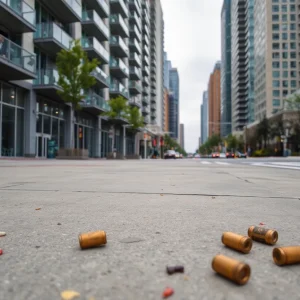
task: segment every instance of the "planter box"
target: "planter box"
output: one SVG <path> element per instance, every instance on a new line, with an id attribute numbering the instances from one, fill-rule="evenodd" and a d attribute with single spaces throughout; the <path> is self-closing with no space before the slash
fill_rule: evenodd
<path id="1" fill-rule="evenodd" d="M 70 149 L 64 148 L 66 149 L 59 149 L 57 154 L 56 159 L 60 159 L 85 160 L 89 159 L 89 153 L 87 149 Z"/>

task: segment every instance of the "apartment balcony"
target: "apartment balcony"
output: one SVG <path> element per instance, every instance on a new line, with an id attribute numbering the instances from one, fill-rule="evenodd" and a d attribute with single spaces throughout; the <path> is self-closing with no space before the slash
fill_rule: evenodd
<path id="1" fill-rule="evenodd" d="M 116 58 L 111 56 L 110 61 L 110 74 L 117 78 L 128 78 L 129 76 L 129 70 L 125 63 L 119 58 Z"/>
<path id="2" fill-rule="evenodd" d="M 127 46 L 122 38 L 123 37 L 117 36 L 112 35 L 110 39 L 110 49 L 112 53 L 119 57 L 128 57 L 129 53 L 129 50 Z"/>
<path id="3" fill-rule="evenodd" d="M 104 88 L 108 88 L 109 86 L 109 77 L 101 68 L 97 67 L 91 74 L 96 80 L 96 86 L 100 88 L 100 89 Z"/>
<path id="4" fill-rule="evenodd" d="M 145 106 L 149 105 L 149 98 L 147 96 L 143 96 L 142 99 L 142 104 Z"/>
<path id="5" fill-rule="evenodd" d="M 156 96 L 156 89 L 151 88 L 151 94 L 152 96 Z"/>
<path id="6" fill-rule="evenodd" d="M 142 63 L 141 64 L 141 59 L 138 55 L 137 53 L 133 52 L 134 53 L 130 53 L 129 60 L 131 65 L 133 65 L 137 67 L 141 67 Z"/>
<path id="7" fill-rule="evenodd" d="M 73 38 L 67 34 L 64 30 L 54 23 L 38 23 L 37 26 L 37 30 L 34 34 L 34 41 L 35 45 L 42 49 L 44 52 L 53 58 L 55 58 L 58 52 L 59 52 L 63 49 L 68 50 L 72 46 Z"/>
<path id="8" fill-rule="evenodd" d="M 129 5 L 131 10 L 134 10 L 140 17 L 141 15 L 141 6 L 140 1 L 136 0 L 129 0 Z"/>
<path id="9" fill-rule="evenodd" d="M 138 29 L 137 26 L 133 25 L 131 25 L 130 28 L 130 36 L 131 38 L 135 38 L 140 42 L 142 41 L 142 37 L 141 34 Z"/>
<path id="10" fill-rule="evenodd" d="M 143 28 L 143 33 L 147 35 L 149 37 L 150 37 L 150 33 L 149 29 L 147 25 L 144 25 Z"/>
<path id="11" fill-rule="evenodd" d="M 127 99 L 129 99 L 129 94 L 128 89 L 125 88 L 124 85 L 119 82 L 115 80 L 111 80 L 110 87 L 110 92 L 111 96 L 115 97 L 118 96 L 122 96 L 126 98 Z"/>
<path id="12" fill-rule="evenodd" d="M 109 5 L 107 1 L 108 0 L 84 0 L 85 4 L 86 2 L 87 7 L 94 9 L 98 14 L 99 16 L 103 18 L 107 18 L 109 16 L 110 12 Z"/>
<path id="13" fill-rule="evenodd" d="M 151 100 L 151 104 L 155 104 L 156 106 L 156 97 L 153 95 L 152 94 Z"/>
<path id="14" fill-rule="evenodd" d="M 149 115 L 150 113 L 149 107 L 148 106 L 144 106 L 143 108 L 142 106 L 142 114 L 145 115 Z"/>
<path id="15" fill-rule="evenodd" d="M 148 57 L 147 56 L 143 56 L 143 59 L 144 65 L 149 67 L 150 66 L 150 62 Z"/>
<path id="16" fill-rule="evenodd" d="M 156 119 L 157 115 L 155 111 L 151 112 L 151 119 L 153 119 L 151 120 Z"/>
<path id="17" fill-rule="evenodd" d="M 151 64 L 152 68 L 156 68 L 156 59 L 153 59 L 153 56 L 151 59 Z"/>
<path id="18" fill-rule="evenodd" d="M 87 94 L 83 101 L 79 104 L 82 108 L 82 110 L 95 115 L 99 115 L 99 113 L 109 111 L 110 108 L 108 104 L 103 97 L 102 97 L 94 92 L 89 92 L 91 93 Z"/>
<path id="19" fill-rule="evenodd" d="M 153 73 L 152 72 L 150 77 L 152 82 L 152 86 L 155 86 L 156 80 L 156 72 L 155 74 Z"/>
<path id="20" fill-rule="evenodd" d="M 149 124 L 150 123 L 150 119 L 149 116 L 145 116 L 144 118 L 144 122 L 145 124 Z"/>
<path id="21" fill-rule="evenodd" d="M 140 80 L 141 78 L 141 69 L 136 68 L 138 67 L 130 66 L 130 79 L 135 80 Z"/>
<path id="22" fill-rule="evenodd" d="M 82 10 L 81 2 L 77 0 L 40 0 L 40 1 L 52 15 L 54 15 L 60 20 L 64 23 L 70 23 L 81 22 Z"/>
<path id="23" fill-rule="evenodd" d="M 151 112 L 156 111 L 157 107 L 156 108 L 156 103 L 151 103 L 151 111 L 153 111 Z"/>
<path id="24" fill-rule="evenodd" d="M 149 58 L 150 55 L 149 48 L 147 45 L 143 47 L 143 51 L 144 55 L 148 56 Z"/>
<path id="25" fill-rule="evenodd" d="M 115 13 L 121 14 L 124 18 L 128 18 L 128 10 L 127 6 L 124 1 L 125 0 L 110 0 L 110 7 L 112 12 Z"/>
<path id="26" fill-rule="evenodd" d="M 142 86 L 136 81 L 132 81 L 132 79 L 129 83 L 129 86 L 130 94 L 141 94 L 142 92 Z"/>
<path id="27" fill-rule="evenodd" d="M 150 26 L 150 20 L 149 15 L 144 9 L 143 13 L 143 17 L 144 23 L 146 26 Z"/>
<path id="28" fill-rule="evenodd" d="M 0 50 L 0 78 L 8 81 L 13 80 L 21 80 L 32 79 L 36 78 L 36 55 L 28 51 L 1 35 L 0 36 L 3 40 L 2 46 Z"/>
<path id="29" fill-rule="evenodd" d="M 149 76 L 150 74 L 150 72 L 149 67 L 145 66 L 143 66 L 142 73 L 143 71 L 143 76 Z"/>
<path id="30" fill-rule="evenodd" d="M 138 98 L 140 97 L 130 97 L 130 98 L 128 102 L 129 104 L 133 106 L 137 106 L 139 108 L 141 107 L 141 103 L 142 104 L 140 99 Z"/>
<path id="31" fill-rule="evenodd" d="M 137 39 L 134 39 L 130 38 L 129 43 L 129 47 L 133 50 L 131 51 L 137 52 L 140 56 L 141 54 L 141 48 L 140 46 L 136 40 Z"/>
<path id="32" fill-rule="evenodd" d="M 88 11 L 84 11 L 82 15 L 82 28 L 88 36 L 93 36 L 99 41 L 108 41 L 110 33 L 108 28 L 103 21 L 99 16 L 95 10 L 90 10 Z"/>
<path id="33" fill-rule="evenodd" d="M 25 2 L 21 0 L 17 1 L 5 0 L 0 0 L 0 15 L 1 25 L 8 29 L 10 32 L 19 33 L 34 32 L 36 29 L 35 23 L 35 19 L 36 13 L 34 9 Z"/>
<path id="34" fill-rule="evenodd" d="M 150 88 L 148 87 L 144 87 L 143 90 L 143 94 L 147 96 L 150 94 Z"/>
<path id="35" fill-rule="evenodd" d="M 143 37 L 143 42 L 145 45 L 145 46 L 149 47 L 150 43 L 149 45 L 149 39 L 145 34 Z"/>
<path id="36" fill-rule="evenodd" d="M 115 35 L 119 35 L 125 38 L 129 37 L 129 31 L 128 27 L 123 18 L 120 14 L 114 14 L 110 15 L 110 26 L 111 34 Z"/>
<path id="37" fill-rule="evenodd" d="M 143 86 L 149 87 L 150 83 L 148 77 L 143 77 Z"/>
<path id="38" fill-rule="evenodd" d="M 139 31 L 142 31 L 142 23 L 141 18 L 135 13 L 137 12 L 130 12 L 129 16 L 130 18 L 129 20 L 131 24 L 136 25 L 138 27 Z"/>
<path id="39" fill-rule="evenodd" d="M 142 0 L 142 7 L 148 11 L 150 11 L 150 5 L 148 0 Z"/>
<path id="40" fill-rule="evenodd" d="M 89 58 L 92 59 L 96 58 L 99 59 L 101 64 L 107 64 L 109 61 L 109 53 L 95 37 L 85 37 L 81 39 L 82 48 L 87 52 Z"/>

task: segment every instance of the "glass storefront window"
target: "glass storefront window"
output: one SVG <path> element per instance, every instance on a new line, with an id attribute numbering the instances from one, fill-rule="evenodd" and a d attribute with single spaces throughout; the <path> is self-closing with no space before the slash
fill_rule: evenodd
<path id="1" fill-rule="evenodd" d="M 59 146 L 60 148 L 64 148 L 64 144 L 65 128 L 65 122 L 61 120 L 59 122 L 59 127 L 60 125 L 59 130 L 60 134 L 59 141 Z"/>
<path id="2" fill-rule="evenodd" d="M 36 132 L 41 133 L 42 133 L 42 115 L 37 115 L 36 122 Z"/>
<path id="3" fill-rule="evenodd" d="M 3 91 L 2 100 L 5 103 L 12 104 L 10 105 L 15 105 L 16 101 L 15 88 L 12 87 L 8 85 L 3 83 L 2 86 Z"/>
<path id="4" fill-rule="evenodd" d="M 53 118 L 52 121 L 52 128 L 51 139 L 55 141 L 55 142 L 58 147 L 59 139 L 59 135 L 58 137 L 59 133 L 58 131 L 59 129 L 59 120 L 55 118 Z"/>
<path id="5" fill-rule="evenodd" d="M 51 117 L 44 115 L 43 118 L 43 133 L 46 134 L 50 134 L 51 132 Z"/>
<path id="6" fill-rule="evenodd" d="M 24 110 L 22 109 L 17 109 L 17 122 L 16 141 L 16 156 L 24 156 Z"/>
<path id="7" fill-rule="evenodd" d="M 2 146 L 1 153 L 2 151 L 2 156 L 14 156 L 15 154 L 15 107 L 8 106 L 6 105 L 2 105 Z"/>
<path id="8" fill-rule="evenodd" d="M 22 107 L 24 107 L 25 103 L 25 91 L 21 89 L 17 89 L 17 106 Z"/>

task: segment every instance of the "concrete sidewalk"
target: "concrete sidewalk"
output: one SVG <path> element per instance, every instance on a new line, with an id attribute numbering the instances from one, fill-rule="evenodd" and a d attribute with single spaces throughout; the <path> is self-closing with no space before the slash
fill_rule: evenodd
<path id="1" fill-rule="evenodd" d="M 70 289 L 80 292 L 82 299 L 156 299 L 160 299 L 164 288 L 168 286 L 174 288 L 175 294 L 169 299 L 299 299 L 300 292 L 299 281 L 300 277 L 299 266 L 279 267 L 273 263 L 271 254 L 273 247 L 255 243 L 252 250 L 247 256 L 223 247 L 220 237 L 225 230 L 247 235 L 248 226 L 265 222 L 267 227 L 277 229 L 279 233 L 278 246 L 289 245 L 300 245 L 300 238 L 298 232 L 300 216 L 299 173 L 288 170 L 274 170 L 241 165 L 221 166 L 201 166 L 195 161 L 148 161 L 124 162 L 99 161 L 91 165 L 84 162 L 42 164 L 5 166 L 0 161 L 0 231 L 6 231 L 8 236 L 0 238 L 0 247 L 5 252 L 0 258 L 0 299 L 19 300 L 49 300 L 60 299 L 60 292 Z M 239 287 L 215 274 L 211 268 L 211 260 L 218 252 L 249 263 L 252 269 L 251 279 L 246 286 Z M 108 242 L 105 247 L 83 251 L 79 249 L 77 237 L 79 233 L 94 230 L 106 230 Z M 184 264 L 186 273 L 170 276 L 165 273 L 165 266 L 175 264 Z"/>

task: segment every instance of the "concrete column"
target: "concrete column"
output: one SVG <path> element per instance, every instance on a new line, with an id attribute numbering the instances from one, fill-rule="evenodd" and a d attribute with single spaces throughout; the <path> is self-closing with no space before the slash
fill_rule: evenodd
<path id="1" fill-rule="evenodd" d="M 101 139 L 102 131 L 101 120 L 101 116 L 98 116 L 96 120 L 95 130 L 94 135 L 94 142 L 95 140 L 94 149 L 94 157 L 99 158 L 101 157 L 101 147 L 102 137 Z"/>
<path id="2" fill-rule="evenodd" d="M 65 106 L 65 148 L 74 148 L 74 112 L 71 106 Z"/>
<path id="3" fill-rule="evenodd" d="M 25 101 L 25 125 L 25 156 L 28 157 L 35 157 L 36 155 L 36 119 L 37 115 L 36 106 L 36 93 L 32 90 L 31 89 L 28 93 L 28 97 Z"/>

